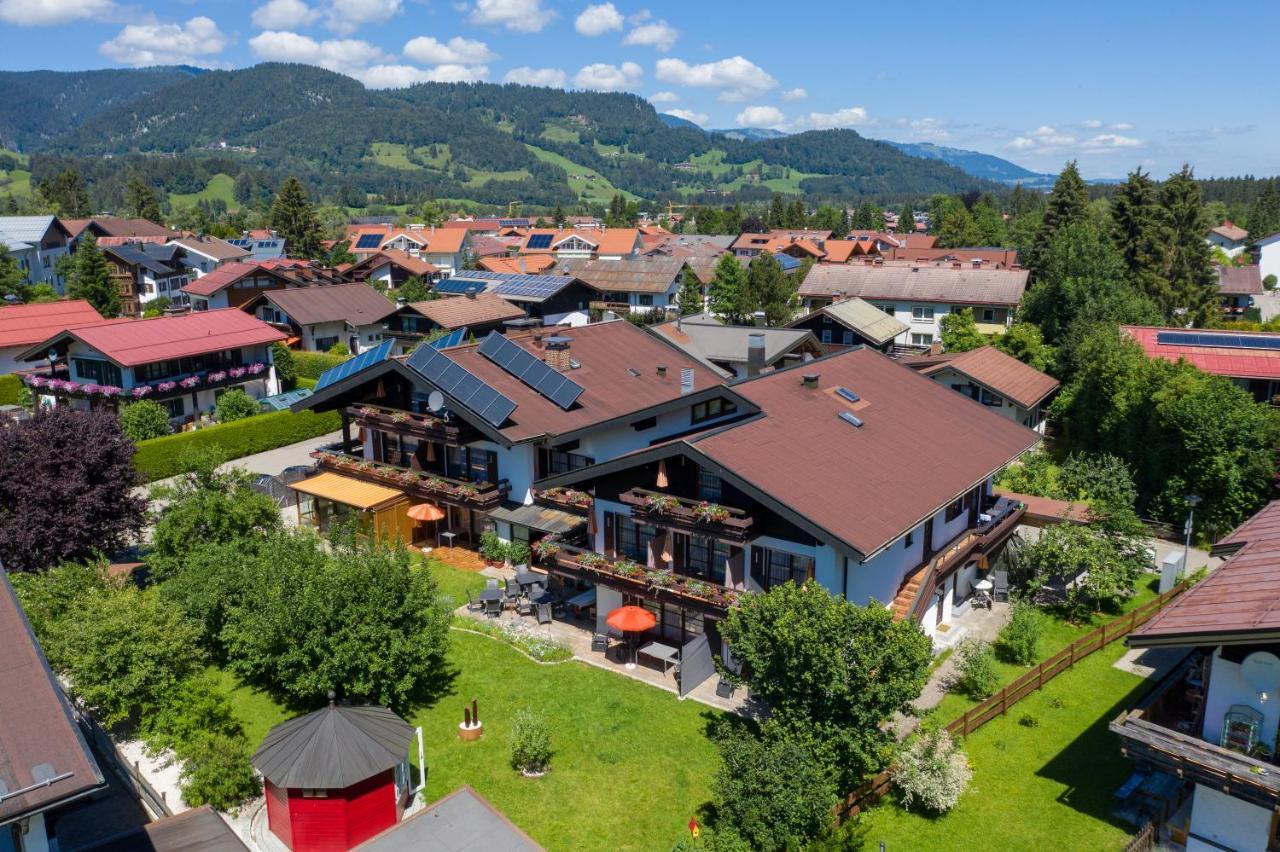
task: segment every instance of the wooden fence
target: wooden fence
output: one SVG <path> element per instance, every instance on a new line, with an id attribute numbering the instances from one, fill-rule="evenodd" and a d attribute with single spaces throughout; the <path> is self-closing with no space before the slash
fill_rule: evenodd
<path id="1" fill-rule="evenodd" d="M 1158 597 L 1141 605 L 1125 615 L 1106 623 L 1080 638 L 1002 688 L 999 692 L 978 704 L 945 726 L 946 732 L 959 737 L 968 736 L 993 719 L 1004 714 L 1019 701 L 1036 691 L 1081 660 L 1131 632 L 1151 618 L 1191 585 L 1184 581 Z M 891 787 L 892 767 L 873 777 L 847 796 L 838 807 L 837 820 L 842 822 L 873 806 Z"/>
<path id="2" fill-rule="evenodd" d="M 1155 823 L 1149 820 L 1140 828 L 1138 832 L 1129 842 L 1126 846 L 1124 852 L 1148 852 L 1155 847 L 1156 839 L 1156 827 Z"/>

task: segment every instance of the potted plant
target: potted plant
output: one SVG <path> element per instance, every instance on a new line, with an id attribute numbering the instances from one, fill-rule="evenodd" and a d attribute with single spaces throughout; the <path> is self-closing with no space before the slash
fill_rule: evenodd
<path id="1" fill-rule="evenodd" d="M 543 538 L 533 544 L 532 549 L 540 560 L 548 560 L 553 558 L 561 549 L 560 544 L 552 538 Z"/>
<path id="2" fill-rule="evenodd" d="M 694 507 L 694 514 L 698 521 L 705 523 L 721 523 L 728 519 L 730 513 L 728 509 L 720 505 L 706 501 L 702 501 Z"/>
<path id="3" fill-rule="evenodd" d="M 601 554 L 591 551 L 587 551 L 579 555 L 578 562 L 583 566 L 589 568 L 599 568 L 608 564 L 608 559 Z"/>
<path id="4" fill-rule="evenodd" d="M 644 574 L 646 569 L 633 560 L 627 558 L 623 558 L 614 563 L 613 568 L 614 572 L 620 575 L 628 577 L 638 577 Z"/>
<path id="5" fill-rule="evenodd" d="M 499 567 L 503 565 L 507 555 L 507 547 L 493 530 L 488 530 L 481 534 L 478 551 L 490 567 Z"/>
<path id="6" fill-rule="evenodd" d="M 644 503 L 646 510 L 653 513 L 660 514 L 667 514 L 675 510 L 679 507 L 679 501 L 674 496 L 656 494 L 646 496 Z"/>

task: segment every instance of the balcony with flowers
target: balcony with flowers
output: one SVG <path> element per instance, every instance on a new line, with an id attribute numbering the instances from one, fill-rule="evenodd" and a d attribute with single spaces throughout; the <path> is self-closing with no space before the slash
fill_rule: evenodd
<path id="1" fill-rule="evenodd" d="M 545 565 L 566 574 L 606 585 L 646 599 L 676 604 L 696 609 L 712 615 L 723 615 L 727 608 L 737 603 L 743 593 L 711 582 L 679 574 L 668 568 L 650 568 L 626 558 L 613 559 L 595 551 L 545 539 L 535 544 L 534 551 Z"/>
<path id="2" fill-rule="evenodd" d="M 534 501 L 539 504 L 584 516 L 590 513 L 593 503 L 593 498 L 589 493 L 566 487 L 554 487 L 546 489 L 534 490 L 533 495 Z"/>
<path id="3" fill-rule="evenodd" d="M 482 511 L 499 506 L 510 490 L 510 484 L 505 479 L 495 483 L 481 481 L 471 482 L 449 478 L 439 474 L 364 459 L 358 456 L 329 450 L 321 450 L 311 454 L 320 469 L 343 474 L 397 489 L 417 499 L 441 502 Z"/>
<path id="4" fill-rule="evenodd" d="M 619 502 L 631 506 L 632 517 L 645 520 L 653 525 L 688 533 L 713 536 L 722 540 L 740 543 L 746 541 L 753 523 L 752 517 L 744 510 L 704 500 L 696 500 L 640 488 L 633 488 L 619 495 Z"/>
<path id="5" fill-rule="evenodd" d="M 118 386 L 92 383 L 80 383 L 41 371 L 32 371 L 21 374 L 23 381 L 33 392 L 58 396 L 94 400 L 116 400 L 133 401 L 146 398 L 161 399 L 202 390 L 238 385 L 252 380 L 266 377 L 268 368 L 265 363 L 256 362 L 249 365 L 199 372 L 138 384 L 127 390 Z"/>
<path id="6" fill-rule="evenodd" d="M 367 404 L 346 408 L 346 413 L 353 421 L 363 427 L 376 429 L 385 432 L 408 435 L 452 446 L 461 446 L 482 436 L 468 424 L 459 420 L 448 420 L 429 414 Z"/>

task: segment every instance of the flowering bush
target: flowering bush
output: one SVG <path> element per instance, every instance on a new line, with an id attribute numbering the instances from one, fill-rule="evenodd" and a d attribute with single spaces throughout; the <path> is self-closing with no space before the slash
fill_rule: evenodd
<path id="1" fill-rule="evenodd" d="M 614 563 L 613 570 L 620 575 L 632 577 L 643 575 L 645 571 L 644 567 L 632 560 L 624 558 Z"/>
<path id="2" fill-rule="evenodd" d="M 258 375 L 266 370 L 265 364 L 259 362 L 253 364 L 248 367 L 249 374 L 254 375 Z"/>
<path id="3" fill-rule="evenodd" d="M 227 371 L 230 377 L 235 378 L 243 377 L 247 371 L 245 367 L 232 367 Z"/>
<path id="4" fill-rule="evenodd" d="M 649 584 L 654 587 L 663 588 L 669 588 L 675 586 L 678 582 L 675 573 L 670 569 L 661 569 L 647 572 L 647 579 Z"/>
<path id="5" fill-rule="evenodd" d="M 40 388 L 45 386 L 47 382 L 43 377 L 36 375 L 25 376 L 27 386 L 35 388 Z"/>
<path id="6" fill-rule="evenodd" d="M 680 506 L 679 502 L 675 497 L 667 495 L 650 495 L 645 498 L 645 508 L 650 511 L 661 514 L 665 514 L 675 510 Z"/>
<path id="7" fill-rule="evenodd" d="M 930 812 L 943 813 L 953 808 L 971 780 L 971 769 L 966 755 L 944 730 L 929 734 L 924 734 L 904 751 L 893 774 L 893 780 L 901 792 L 903 805 L 909 808 L 917 804 Z"/>
<path id="8" fill-rule="evenodd" d="M 49 386 L 51 389 L 60 390 L 66 393 L 77 393 L 80 389 L 80 385 L 73 381 L 65 380 L 51 380 Z"/>
<path id="9" fill-rule="evenodd" d="M 534 552 L 541 558 L 550 558 L 560 551 L 560 544 L 551 538 L 544 538 L 534 543 L 533 548 Z"/>
<path id="10" fill-rule="evenodd" d="M 608 564 L 608 559 L 601 554 L 593 552 L 584 552 L 578 556 L 578 562 L 585 567 L 596 568 L 604 566 Z"/>
<path id="11" fill-rule="evenodd" d="M 157 388 L 158 392 L 163 393 L 167 393 L 171 392 L 177 388 L 177 383 L 173 381 L 165 381 L 158 383 Z"/>
<path id="12" fill-rule="evenodd" d="M 117 386 L 105 385 L 99 387 L 99 392 L 103 397 L 110 398 L 118 397 L 123 391 L 123 389 Z"/>
<path id="13" fill-rule="evenodd" d="M 225 371 L 215 371 L 207 374 L 207 381 L 211 383 L 216 383 L 224 381 L 229 374 Z"/>
<path id="14" fill-rule="evenodd" d="M 179 385 L 186 389 L 191 389 L 196 387 L 202 382 L 199 376 L 190 376 L 180 380 Z"/>
<path id="15" fill-rule="evenodd" d="M 728 509 L 717 504 L 706 501 L 702 501 L 694 507 L 694 512 L 697 519 L 702 522 L 707 523 L 720 523 L 728 519 L 730 513 Z"/>
<path id="16" fill-rule="evenodd" d="M 89 383 L 78 387 L 77 389 L 87 395 L 92 395 L 100 392 L 101 386 L 95 383 Z"/>

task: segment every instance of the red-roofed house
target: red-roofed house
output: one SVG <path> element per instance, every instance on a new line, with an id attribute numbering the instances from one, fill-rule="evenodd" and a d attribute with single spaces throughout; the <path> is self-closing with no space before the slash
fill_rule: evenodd
<path id="1" fill-rule="evenodd" d="M 1235 257 L 1244 251 L 1248 245 L 1249 232 L 1228 220 L 1211 229 L 1206 241 L 1212 246 L 1219 248 L 1229 257 Z"/>
<path id="2" fill-rule="evenodd" d="M 1249 391 L 1259 402 L 1271 402 L 1280 396 L 1280 334 L 1198 329 L 1190 330 L 1122 325 L 1122 330 L 1140 345 L 1148 357 L 1175 361 L 1184 360 L 1204 372 L 1230 378 L 1237 386 Z"/>
<path id="3" fill-rule="evenodd" d="M 81 300 L 25 304 L 0 307 L 0 374 L 12 373 L 27 366 L 17 358 L 22 352 L 60 331 L 100 322 L 104 319 L 89 302 Z"/>
<path id="4" fill-rule="evenodd" d="M 314 267 L 306 260 L 281 258 L 269 260 L 227 263 L 181 288 L 189 299 L 192 309 L 196 311 L 213 310 L 241 306 L 266 290 L 344 283 L 344 279 L 331 270 Z"/>
<path id="5" fill-rule="evenodd" d="M 904 363 L 944 386 L 963 394 L 1005 417 L 1044 434 L 1044 412 L 1050 398 L 1061 384 L 1055 379 L 989 345 L 969 351 L 903 359 Z"/>
<path id="6" fill-rule="evenodd" d="M 534 229 L 527 234 L 519 248 L 519 255 L 524 256 L 550 255 L 560 259 L 590 259 L 615 260 L 638 254 L 644 246 L 638 228 L 591 228 L 586 229 Z"/>
<path id="7" fill-rule="evenodd" d="M 367 225 L 355 229 L 351 237 L 350 250 L 359 260 L 388 249 L 401 251 L 412 257 L 429 263 L 438 270 L 441 277 L 449 277 L 464 267 L 466 249 L 469 242 L 470 231 L 465 228 L 440 228 L 430 227 L 396 228 L 386 225 Z"/>
<path id="8" fill-rule="evenodd" d="M 36 395 L 85 408 L 106 404 L 113 407 L 123 400 L 150 398 L 166 406 L 175 422 L 213 411 L 217 398 L 228 388 L 239 387 L 255 399 L 280 392 L 270 352 L 270 344 L 287 339 L 285 333 L 240 310 L 225 309 L 137 320 L 114 319 L 60 331 L 26 350 L 18 357 L 25 362 L 48 362 L 50 351 L 56 352 L 54 372 L 41 365 L 21 375 Z"/>

